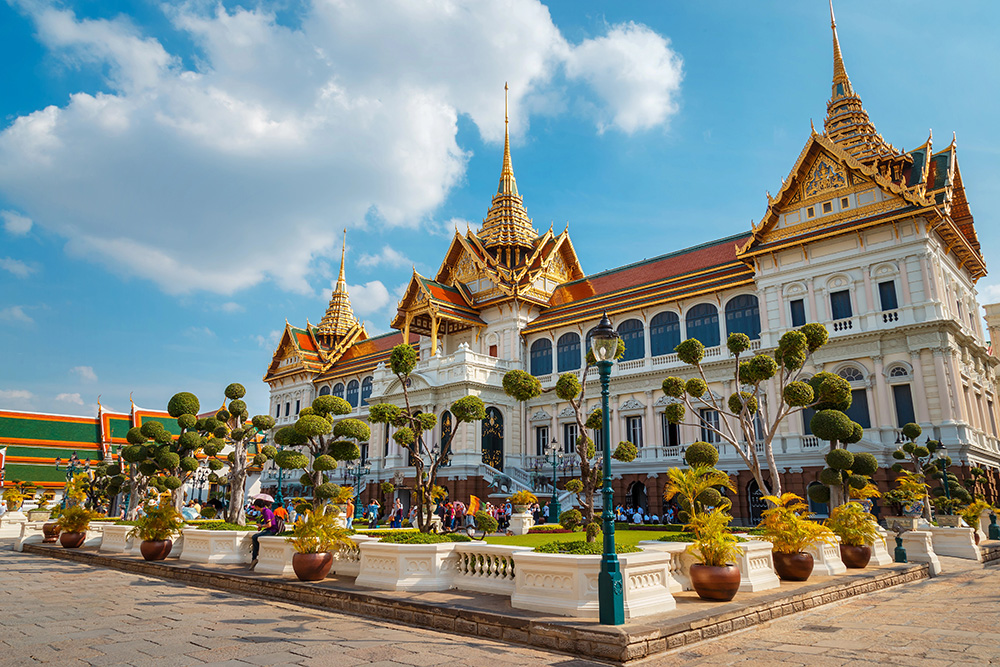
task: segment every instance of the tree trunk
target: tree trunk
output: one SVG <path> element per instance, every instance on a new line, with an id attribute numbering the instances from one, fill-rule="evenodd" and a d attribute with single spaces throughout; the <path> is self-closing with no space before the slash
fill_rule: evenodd
<path id="1" fill-rule="evenodd" d="M 144 496 L 144 486 L 141 482 L 136 463 L 129 463 L 129 496 L 128 507 L 126 513 L 126 520 L 133 521 L 137 518 L 139 506 L 141 500 L 140 495 Z"/>
<path id="2" fill-rule="evenodd" d="M 244 488 L 246 477 L 246 445 L 245 440 L 234 442 L 235 461 L 230 470 L 230 500 L 226 518 L 229 523 L 240 525 L 245 525 L 246 519 L 244 505 Z"/>
<path id="3" fill-rule="evenodd" d="M 924 519 L 930 523 L 932 520 L 932 512 L 929 494 L 926 494 L 923 500 L 923 509 Z M 923 472 L 918 459 L 916 456 L 911 454 L 911 460 L 916 474 L 923 476 Z"/>

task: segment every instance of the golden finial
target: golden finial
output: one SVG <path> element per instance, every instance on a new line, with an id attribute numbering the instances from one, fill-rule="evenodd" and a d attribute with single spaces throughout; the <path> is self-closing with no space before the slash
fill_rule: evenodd
<path id="1" fill-rule="evenodd" d="M 846 94 L 849 88 L 849 81 L 844 64 L 838 37 L 833 5 L 833 0 L 828 3 L 830 7 L 831 27 L 833 34 L 834 60 L 834 71 L 833 82 L 835 87 L 839 83 L 845 85 L 840 94 Z"/>
<path id="2" fill-rule="evenodd" d="M 341 283 L 345 282 L 345 267 L 346 241 L 346 235 L 347 231 L 346 227 L 343 231 L 344 236 L 342 248 L 342 255 L 341 259 L 339 276 L 338 281 L 338 288 Z"/>

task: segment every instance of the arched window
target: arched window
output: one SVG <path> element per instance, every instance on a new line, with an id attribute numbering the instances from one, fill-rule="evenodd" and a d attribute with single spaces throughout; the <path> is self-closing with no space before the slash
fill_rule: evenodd
<path id="1" fill-rule="evenodd" d="M 905 379 L 909 378 L 909 370 L 904 366 L 897 365 L 891 368 L 888 375 L 890 379 Z"/>
<path id="2" fill-rule="evenodd" d="M 319 395 L 322 396 L 329 395 L 331 390 L 329 386 L 322 386 L 319 391 Z"/>
<path id="3" fill-rule="evenodd" d="M 759 339 L 761 327 L 758 300 L 754 295 L 744 294 L 735 297 L 726 304 L 725 311 L 727 335 L 734 333 L 744 333 L 752 340 Z"/>
<path id="4" fill-rule="evenodd" d="M 650 323 L 650 344 L 652 356 L 658 356 L 672 353 L 681 340 L 679 316 L 675 313 L 669 312 L 663 312 L 655 316 Z"/>
<path id="5" fill-rule="evenodd" d="M 347 384 L 346 395 L 346 399 L 351 406 L 355 408 L 358 407 L 359 395 L 359 382 L 356 380 L 352 380 Z"/>
<path id="6" fill-rule="evenodd" d="M 345 388 L 344 383 L 337 383 L 334 387 L 332 393 L 334 397 L 344 398 Z"/>
<path id="7" fill-rule="evenodd" d="M 373 378 L 370 376 L 364 378 L 361 384 L 361 406 L 368 406 L 368 401 L 372 393 L 373 383 Z"/>
<path id="8" fill-rule="evenodd" d="M 625 356 L 619 361 L 627 361 L 641 359 L 645 356 L 644 328 L 642 322 L 637 319 L 630 319 L 618 325 L 617 331 L 625 344 Z"/>
<path id="9" fill-rule="evenodd" d="M 530 371 L 533 376 L 542 376 L 552 374 L 552 348 L 551 341 L 546 338 L 542 338 L 533 342 L 530 349 Z"/>
<path id="10" fill-rule="evenodd" d="M 557 342 L 557 368 L 560 373 L 579 369 L 581 365 L 580 340 L 579 334 L 573 332 L 562 335 Z"/>
<path id="11" fill-rule="evenodd" d="M 838 375 L 849 382 L 864 381 L 864 375 L 862 371 L 856 367 L 852 366 L 847 366 L 838 371 Z"/>
<path id="12" fill-rule="evenodd" d="M 503 470 L 504 448 L 503 440 L 504 434 L 503 417 L 501 412 L 494 406 L 486 409 L 484 418 L 482 422 L 482 462 L 498 470 Z"/>
<path id="13" fill-rule="evenodd" d="M 585 338 L 586 346 L 586 352 L 591 352 L 591 343 L 593 335 L 597 327 L 592 327 L 587 333 Z"/>
<path id="14" fill-rule="evenodd" d="M 698 339 L 705 347 L 714 347 L 720 345 L 720 336 L 718 312 L 716 307 L 710 304 L 699 304 L 690 309 L 686 316 L 686 337 Z"/>

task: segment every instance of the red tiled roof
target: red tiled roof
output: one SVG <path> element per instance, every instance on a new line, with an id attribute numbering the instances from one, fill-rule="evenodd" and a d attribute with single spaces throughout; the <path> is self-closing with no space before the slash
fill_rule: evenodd
<path id="1" fill-rule="evenodd" d="M 387 360 L 391 353 L 392 348 L 403 342 L 403 334 L 399 332 L 394 332 L 359 342 L 347 349 L 336 363 L 314 379 L 314 382 L 326 381 L 332 378 L 364 373 L 373 370 L 379 363 Z M 410 334 L 410 344 L 416 344 L 419 340 L 419 336 L 415 334 Z"/>

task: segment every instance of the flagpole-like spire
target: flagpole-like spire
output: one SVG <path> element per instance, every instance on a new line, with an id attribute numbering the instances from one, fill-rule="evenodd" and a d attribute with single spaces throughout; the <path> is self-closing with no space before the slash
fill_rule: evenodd
<path id="1" fill-rule="evenodd" d="M 829 3 L 833 41 L 834 68 L 833 73 L 834 97 L 838 92 L 836 88 L 837 84 L 842 84 L 843 88 L 839 91 L 841 96 L 849 93 L 850 89 L 850 82 L 846 72 L 838 36 L 833 4 L 833 0 L 830 0 Z"/>
<path id="2" fill-rule="evenodd" d="M 357 320 L 353 313 L 347 288 L 345 275 L 346 237 L 346 227 L 343 232 L 344 236 L 339 274 L 326 312 L 316 329 L 316 333 L 321 336 L 332 337 L 344 335 L 357 325 Z"/>
<path id="3" fill-rule="evenodd" d="M 347 231 L 346 228 L 343 231 L 344 237 L 343 239 L 342 252 L 338 282 L 338 290 L 342 284 L 346 284 L 345 277 L 345 266 L 346 244 L 346 235 Z"/>
<path id="4" fill-rule="evenodd" d="M 505 138 L 503 159 L 501 176 L 497 194 L 506 194 L 518 196 L 518 192 L 516 182 L 513 171 L 510 150 L 508 96 L 509 86 L 505 81 Z"/>

